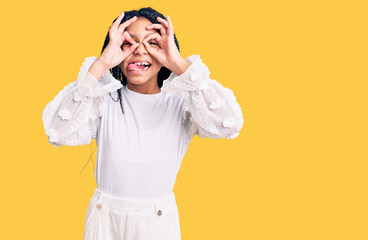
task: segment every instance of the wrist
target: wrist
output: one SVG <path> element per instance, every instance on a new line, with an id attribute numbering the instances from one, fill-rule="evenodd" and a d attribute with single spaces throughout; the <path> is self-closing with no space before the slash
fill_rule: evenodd
<path id="1" fill-rule="evenodd" d="M 167 68 L 172 71 L 175 75 L 179 76 L 184 73 L 188 69 L 190 65 L 186 60 L 181 57 L 175 60 L 171 61 L 172 63 L 172 65 Z"/>
<path id="2" fill-rule="evenodd" d="M 106 61 L 104 61 L 99 58 L 95 61 L 95 63 L 99 68 L 105 72 L 110 69 L 109 65 L 104 62 Z"/>
<path id="3" fill-rule="evenodd" d="M 104 74 L 109 68 L 102 62 L 98 59 L 91 65 L 91 66 L 88 71 L 98 80 L 102 79 L 101 78 Z"/>

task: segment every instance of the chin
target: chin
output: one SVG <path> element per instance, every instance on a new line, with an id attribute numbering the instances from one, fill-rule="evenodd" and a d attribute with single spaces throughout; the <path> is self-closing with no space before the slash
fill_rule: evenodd
<path id="1" fill-rule="evenodd" d="M 134 78 L 130 78 L 128 79 L 127 77 L 127 81 L 132 84 L 137 85 L 143 84 L 147 82 L 148 82 L 148 80 L 141 77 L 132 77 Z"/>
<path id="2" fill-rule="evenodd" d="M 146 74 L 132 74 L 126 69 L 124 69 L 123 73 L 127 79 L 127 80 L 130 84 L 139 85 L 144 84 L 154 79 L 155 79 L 156 82 L 157 80 L 158 73 L 161 68 L 154 68 L 149 70 L 153 70 L 153 72 Z"/>

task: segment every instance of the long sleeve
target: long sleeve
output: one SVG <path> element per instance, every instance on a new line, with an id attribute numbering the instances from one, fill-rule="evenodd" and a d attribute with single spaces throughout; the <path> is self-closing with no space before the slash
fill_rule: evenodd
<path id="1" fill-rule="evenodd" d="M 64 145 L 74 146 L 78 145 L 89 144 L 95 138 L 97 133 L 97 125 L 101 114 L 102 96 L 115 91 L 123 86 L 120 82 L 111 75 L 107 70 L 98 82 L 88 71 L 92 64 L 98 58 L 94 57 L 87 57 L 81 67 L 76 81 L 70 83 L 56 95 L 52 101 L 47 104 L 42 113 L 42 119 L 44 127 L 49 143 L 57 147 Z"/>
<path id="2" fill-rule="evenodd" d="M 215 80 L 208 77 L 210 73 L 207 67 L 202 61 L 199 55 L 192 55 L 185 59 L 190 65 L 188 69 L 178 77 L 173 72 L 163 83 L 161 91 L 168 92 L 176 92 L 184 94 L 185 98 L 183 108 L 183 123 L 187 133 L 188 138 L 191 139 L 195 134 L 203 138 L 207 137 L 216 139 L 221 138 L 233 139 L 238 136 L 244 121 L 241 109 L 232 90 L 225 87 Z"/>

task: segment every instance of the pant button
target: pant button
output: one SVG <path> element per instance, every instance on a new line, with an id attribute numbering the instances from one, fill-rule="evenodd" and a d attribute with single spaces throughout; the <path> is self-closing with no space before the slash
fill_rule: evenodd
<path id="1" fill-rule="evenodd" d="M 162 215 L 162 211 L 160 209 L 157 213 L 158 216 L 161 216 Z"/>
<path id="2" fill-rule="evenodd" d="M 98 202 L 97 206 L 100 210 L 102 207 L 103 206 L 99 203 Z"/>

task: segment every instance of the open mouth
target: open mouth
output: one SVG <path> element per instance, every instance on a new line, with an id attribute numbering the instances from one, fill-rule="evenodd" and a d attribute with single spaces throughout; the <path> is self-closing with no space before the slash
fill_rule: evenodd
<path id="1" fill-rule="evenodd" d="M 151 65 L 151 63 L 147 62 L 133 62 L 128 64 L 128 70 L 130 73 L 137 74 L 146 72 L 150 69 Z"/>

